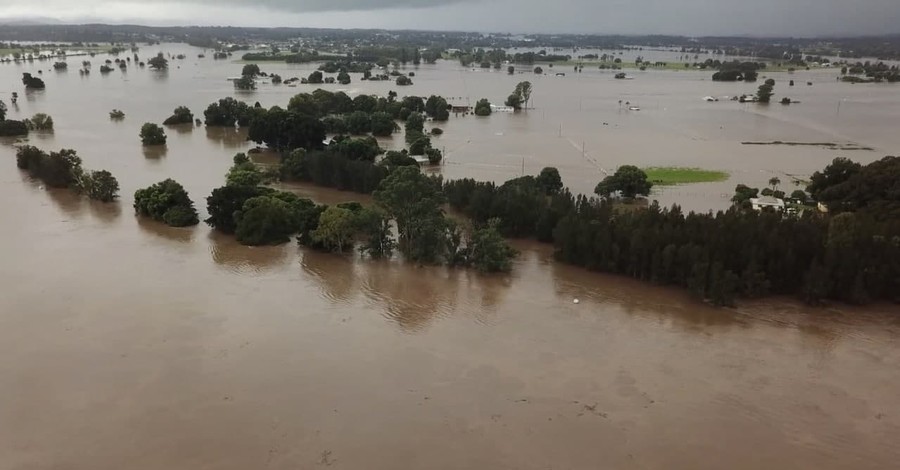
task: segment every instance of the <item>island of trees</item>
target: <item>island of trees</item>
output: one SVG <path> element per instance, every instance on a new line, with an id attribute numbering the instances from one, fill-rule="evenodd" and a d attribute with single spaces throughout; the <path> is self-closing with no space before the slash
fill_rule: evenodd
<path id="1" fill-rule="evenodd" d="M 75 151 L 70 149 L 63 149 L 57 152 L 47 153 L 33 146 L 22 146 L 17 151 L 16 157 L 17 167 L 27 172 L 31 177 L 39 180 L 49 187 L 54 188 L 67 188 L 86 195 L 92 199 L 104 202 L 112 202 L 118 197 L 119 183 L 107 170 L 91 171 L 82 169 L 82 162 Z"/>

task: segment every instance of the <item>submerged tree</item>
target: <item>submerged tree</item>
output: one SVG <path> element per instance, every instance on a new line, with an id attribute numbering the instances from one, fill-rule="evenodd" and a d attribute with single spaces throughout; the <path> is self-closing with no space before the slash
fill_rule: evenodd
<path id="1" fill-rule="evenodd" d="M 615 192 L 619 192 L 624 198 L 633 198 L 639 195 L 648 196 L 653 184 L 648 181 L 646 173 L 638 167 L 630 165 L 623 165 L 612 175 L 607 177 L 596 186 L 595 193 L 602 196 L 608 196 Z"/>
<path id="2" fill-rule="evenodd" d="M 134 207 L 137 214 L 148 217 L 174 227 L 182 227 L 195 225 L 199 222 L 197 213 L 185 189 L 178 183 L 170 178 L 146 188 L 137 190 L 134 196 Z"/>
<path id="3" fill-rule="evenodd" d="M 147 63 L 151 68 L 158 70 L 164 70 L 168 68 L 168 60 L 164 56 L 162 52 L 160 52 L 154 57 L 148 60 Z"/>
<path id="4" fill-rule="evenodd" d="M 474 114 L 478 116 L 488 116 L 492 114 L 492 110 L 490 101 L 486 99 L 480 99 L 476 104 L 474 108 Z"/>
<path id="5" fill-rule="evenodd" d="M 153 123 L 146 123 L 141 127 L 140 136 L 143 146 L 166 145 L 167 137 L 162 127 Z"/>
<path id="6" fill-rule="evenodd" d="M 190 109 L 184 106 L 179 106 L 174 110 L 173 114 L 164 121 L 162 125 L 169 125 L 192 124 L 194 120 L 194 116 Z"/>
<path id="7" fill-rule="evenodd" d="M 45 89 L 45 84 L 43 80 L 37 77 L 35 77 L 30 73 L 23 73 L 22 81 L 26 88 L 27 89 Z"/>
<path id="8" fill-rule="evenodd" d="M 81 183 L 81 189 L 89 198 L 103 202 L 113 202 L 118 196 L 119 184 L 116 178 L 109 172 L 105 170 L 99 170 L 84 174 Z"/>
<path id="9" fill-rule="evenodd" d="M 46 114 L 42 113 L 36 113 L 32 118 L 25 121 L 25 122 L 29 130 L 53 131 L 54 126 L 53 118 Z"/>

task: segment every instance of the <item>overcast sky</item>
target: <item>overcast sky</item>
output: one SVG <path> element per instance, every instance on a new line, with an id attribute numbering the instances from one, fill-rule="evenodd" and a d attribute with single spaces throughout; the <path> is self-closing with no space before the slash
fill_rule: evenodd
<path id="1" fill-rule="evenodd" d="M 305 26 L 312 27 L 453 30 L 492 32 L 538 32 L 619 34 L 744 35 L 764 36 L 863 35 L 900 33 L 900 0 L 0 0 L 0 20 L 42 18 L 73 22 L 97 22 L 159 25 Z"/>

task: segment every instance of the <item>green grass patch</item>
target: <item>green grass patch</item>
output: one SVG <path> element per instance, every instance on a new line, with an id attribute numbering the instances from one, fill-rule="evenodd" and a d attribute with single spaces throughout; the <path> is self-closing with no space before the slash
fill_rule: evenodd
<path id="1" fill-rule="evenodd" d="M 651 167 L 643 169 L 648 176 L 648 180 L 657 185 L 665 186 L 670 185 L 726 181 L 730 174 L 721 171 L 707 170 L 696 168 L 670 167 Z"/>

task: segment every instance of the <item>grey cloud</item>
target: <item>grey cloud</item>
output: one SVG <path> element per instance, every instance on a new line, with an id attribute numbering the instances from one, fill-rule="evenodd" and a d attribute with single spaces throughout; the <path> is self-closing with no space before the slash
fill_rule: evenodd
<path id="1" fill-rule="evenodd" d="M 20 17 L 49 16 L 68 22 L 125 22 L 155 25 L 309 26 L 314 27 L 461 30 L 467 31 L 623 34 L 740 35 L 763 36 L 866 35 L 900 33 L 900 0 L 485 0 L 36 0 L 22 1 L 0 0 L 0 19 Z"/>
<path id="2" fill-rule="evenodd" d="M 252 1 L 242 0 L 187 0 L 183 3 L 199 3 L 219 6 L 230 5 L 246 7 L 251 6 L 265 7 L 273 10 L 296 13 L 313 12 L 348 11 L 367 11 L 389 9 L 415 9 L 428 8 L 463 3 L 475 3 L 477 0 L 256 0 Z"/>

